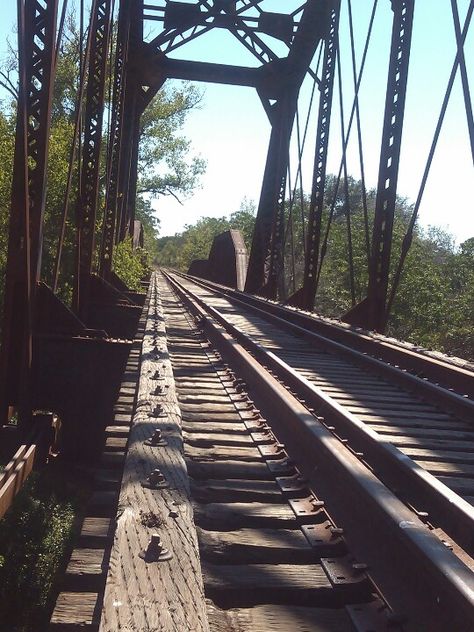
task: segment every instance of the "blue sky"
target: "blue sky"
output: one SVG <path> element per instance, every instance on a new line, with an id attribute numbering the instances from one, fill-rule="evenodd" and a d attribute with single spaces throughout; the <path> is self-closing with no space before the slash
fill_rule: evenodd
<path id="1" fill-rule="evenodd" d="M 270 127 L 257 95 L 253 89 L 202 84 L 204 95 L 202 107 L 191 114 L 183 131 L 192 140 L 193 150 L 208 160 L 208 169 L 200 190 L 182 206 L 170 199 L 160 199 L 155 204 L 162 226 L 162 234 L 171 234 L 203 215 L 221 216 L 237 210 L 244 197 L 258 201 Z M 449 0 L 416 0 L 414 29 L 399 187 L 399 193 L 413 201 L 416 197 L 455 53 L 455 41 Z M 446 227 L 461 241 L 474 235 L 474 174 L 459 78 L 455 86 L 420 212 L 421 223 Z M 373 36 L 360 96 L 367 180 L 369 187 L 376 183 L 391 26 L 390 0 L 379 0 Z M 174 55 L 184 58 L 254 65 L 254 61 L 241 45 L 223 32 L 215 30 L 178 49 Z M 353 95 L 347 32 L 347 2 L 343 0 L 341 24 L 341 55 L 345 88 L 344 108 L 347 122 Z M 356 33 L 357 59 L 359 63 L 373 0 L 352 0 Z M 341 154 L 338 109 L 337 104 L 334 109 L 329 158 L 329 172 L 338 171 Z M 0 8 L 0 38 L 3 43 L 15 22 L 16 2 L 10 1 Z M 316 110 L 311 118 L 307 149 L 303 163 L 305 189 L 310 188 Z M 472 92 L 474 80 L 474 26 L 471 26 L 465 50 Z M 351 142 L 348 160 L 349 172 L 359 178 L 357 146 Z M 301 120 L 305 120 L 310 86 L 307 80 L 301 95 Z M 462 21 L 469 4 L 468 0 L 458 0 Z M 277 10 L 282 0 L 265 0 L 269 10 Z M 288 0 L 285 6 L 299 5 L 295 0 Z M 293 159 L 292 166 L 294 172 L 297 164 Z"/>

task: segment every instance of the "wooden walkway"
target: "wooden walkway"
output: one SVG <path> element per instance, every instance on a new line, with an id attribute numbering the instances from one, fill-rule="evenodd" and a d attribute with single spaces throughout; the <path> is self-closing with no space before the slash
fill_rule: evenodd
<path id="1" fill-rule="evenodd" d="M 88 514 L 83 523 L 79 546 L 74 550 L 66 572 L 64 590 L 59 595 L 49 628 L 55 631 L 87 630 L 105 632 L 170 632 L 181 631 L 205 632 L 209 630 L 205 605 L 196 536 L 190 499 L 189 483 L 183 455 L 181 421 L 175 393 L 156 276 L 153 275 L 137 335 L 133 346 L 116 406 L 114 422 L 108 427 L 105 450 L 97 477 L 98 489 L 91 500 Z M 153 534 L 158 534 L 164 547 L 170 552 L 172 558 L 164 561 L 151 561 L 142 557 Z M 142 485 L 157 467 L 164 476 L 168 486 L 162 489 L 153 489 Z M 158 446 L 146 445 L 159 427 L 167 444 Z"/>

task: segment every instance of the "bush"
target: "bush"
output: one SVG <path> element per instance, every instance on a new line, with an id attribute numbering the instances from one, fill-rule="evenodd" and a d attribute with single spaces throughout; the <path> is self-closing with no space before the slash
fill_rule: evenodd
<path id="1" fill-rule="evenodd" d="M 33 473 L 17 496 L 12 506 L 0 523 L 0 632 L 40 632 L 47 629 L 57 590 L 57 582 L 61 575 L 72 544 L 76 516 L 85 500 L 85 492 L 68 482 L 63 473 L 51 468 L 41 473 Z"/>
<path id="2" fill-rule="evenodd" d="M 113 267 L 114 271 L 131 290 L 140 291 L 142 288 L 140 283 L 149 272 L 150 268 L 149 255 L 144 249 L 140 248 L 134 249 L 132 239 L 128 238 L 115 246 L 113 257 Z"/>

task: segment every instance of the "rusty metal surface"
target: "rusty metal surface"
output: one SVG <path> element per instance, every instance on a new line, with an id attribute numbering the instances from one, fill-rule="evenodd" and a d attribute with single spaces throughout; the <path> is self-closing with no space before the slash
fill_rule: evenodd
<path id="1" fill-rule="evenodd" d="M 92 17 L 90 28 L 94 35 L 91 46 L 88 70 L 88 78 L 84 119 L 84 135 L 79 192 L 76 211 L 77 229 L 77 267 L 74 292 L 74 303 L 77 311 L 84 316 L 87 310 L 89 286 L 89 276 L 92 272 L 95 243 L 96 222 L 99 186 L 100 160 L 101 152 L 107 58 L 109 43 L 111 19 L 111 0 L 97 0 L 92 8 Z"/>
<path id="2" fill-rule="evenodd" d="M 297 325 L 306 331 L 318 334 L 330 341 L 337 342 L 351 350 L 358 351 L 363 355 L 383 360 L 387 364 L 412 373 L 459 394 L 474 399 L 474 372 L 468 368 L 452 363 L 449 358 L 435 357 L 421 350 L 414 349 L 395 340 L 376 335 L 372 332 L 320 317 L 316 314 L 296 309 L 246 293 L 235 293 L 223 287 L 213 286 L 217 291 L 233 300 L 237 300 L 248 308 L 256 308 L 279 318 L 279 322 Z"/>
<path id="3" fill-rule="evenodd" d="M 254 629 L 250 621 L 257 615 L 260 604 L 267 604 L 268 613 L 258 629 L 274 629 L 273 616 L 277 605 L 282 618 L 290 620 L 295 604 L 306 607 L 305 624 L 298 623 L 295 616 L 293 630 L 319 630 L 318 613 L 322 605 L 348 623 L 342 606 L 355 600 L 368 606 L 373 598 L 374 587 L 368 578 L 357 571 L 359 564 L 348 551 L 341 533 L 324 509 L 324 503 L 312 495 L 307 482 L 281 491 L 273 473 L 276 457 L 285 463 L 286 472 L 298 480 L 297 463 L 290 464 L 286 451 L 271 430 L 272 418 L 264 421 L 253 403 L 248 401 L 246 385 L 223 362 L 219 353 L 211 347 L 201 329 L 202 323 L 195 323 L 174 291 L 161 281 L 169 349 L 185 431 L 184 453 L 191 481 L 205 590 L 211 608 L 224 607 L 246 612 L 249 619 L 239 630 Z M 256 431 L 265 423 L 267 430 L 264 445 Z M 332 564 L 337 573 L 329 571 Z M 331 561 L 323 559 L 330 554 Z"/>
<path id="4" fill-rule="evenodd" d="M 407 564 L 412 566 L 408 573 L 412 578 L 403 580 L 398 576 L 395 589 L 400 591 L 394 600 L 400 605 L 400 595 L 405 591 L 404 600 L 409 598 L 405 590 L 416 576 L 418 580 L 422 575 L 426 593 L 423 597 L 433 602 L 421 616 L 414 628 L 429 617 L 431 629 L 443 629 L 448 621 L 441 621 L 442 615 L 438 603 L 439 595 L 443 593 L 445 600 L 455 600 L 446 610 L 460 615 L 457 625 L 462 629 L 469 629 L 469 618 L 474 617 L 474 609 L 472 599 L 473 573 L 454 556 L 448 561 L 445 544 L 436 537 L 414 512 L 394 496 L 370 471 L 357 455 L 352 452 L 313 415 L 266 372 L 258 361 L 250 356 L 214 322 L 214 317 L 223 325 L 225 320 L 214 309 L 207 306 L 195 294 L 185 298 L 190 292 L 178 283 L 176 287 L 197 315 L 203 328 L 213 342 L 226 345 L 225 358 L 250 383 L 259 395 L 259 401 L 265 401 L 267 409 L 279 410 L 279 427 L 284 433 L 282 437 L 288 445 L 292 445 L 297 454 L 306 453 L 307 465 L 304 474 L 314 471 L 314 462 L 318 464 L 317 471 L 309 476 L 312 481 L 318 481 L 326 493 L 336 485 L 341 505 L 336 501 L 330 507 L 339 515 L 347 515 L 347 493 L 355 499 L 350 505 L 352 511 L 361 510 L 360 518 L 362 527 L 359 535 L 362 541 L 367 538 L 372 529 L 364 518 L 364 514 L 377 531 L 377 536 L 373 532 L 374 541 L 380 543 L 384 533 L 390 533 L 390 551 L 386 554 L 393 559 L 393 577 L 404 572 L 392 557 L 399 555 L 407 572 Z M 405 602 L 405 607 L 414 609 L 410 614 L 416 618 L 415 611 L 421 607 L 419 599 L 409 605 Z M 292 410 L 299 409 L 299 422 L 291 421 Z M 225 326 L 235 334 L 238 329 L 234 326 Z M 254 343 L 252 347 L 254 354 L 259 346 Z M 357 530 L 353 517 L 350 525 Z M 280 392 L 278 403 L 273 398 Z M 400 581 L 406 581 L 406 585 L 402 588 Z M 373 494 L 371 502 L 367 500 Z M 372 555 L 371 564 L 375 561 Z"/>
<path id="5" fill-rule="evenodd" d="M 28 0 L 18 3 L 19 83 L 19 94 L 10 219 L 2 332 L 0 415 L 5 422 L 9 404 L 19 404 L 21 421 L 27 423 L 31 412 L 31 397 L 30 371 L 32 359 L 32 341 L 36 288 L 41 268 L 42 234 L 46 192 L 46 174 L 54 72 L 54 56 L 58 0 Z"/>
<path id="6" fill-rule="evenodd" d="M 353 319 L 358 324 L 374 330 L 384 332 L 387 321 L 387 292 L 389 280 L 393 225 L 396 200 L 399 164 L 404 117 L 408 71 L 411 48 L 414 8 L 415 0 L 397 0 L 391 4 L 394 15 L 383 130 L 372 242 L 372 250 L 369 268 L 368 311 L 365 317 Z"/>
<path id="7" fill-rule="evenodd" d="M 231 229 L 214 237 L 209 256 L 207 260 L 195 260 L 190 264 L 189 273 L 204 279 L 207 279 L 237 290 L 243 290 L 245 285 L 248 262 L 247 250 L 240 230 Z"/>
<path id="8" fill-rule="evenodd" d="M 291 355 L 291 338 L 282 339 L 283 346 L 289 348 L 271 351 L 267 348 L 275 343 L 256 341 L 242 325 L 236 326 L 214 308 L 206 304 L 201 298 L 197 298 L 231 334 L 252 350 L 254 354 L 304 400 L 306 404 L 315 414 L 324 415 L 325 424 L 339 437 L 343 436 L 345 442 L 350 441 L 351 449 L 368 463 L 388 485 L 413 505 L 429 511 L 430 519 L 435 521 L 451 534 L 470 555 L 474 549 L 474 543 L 472 539 L 474 514 L 470 501 L 472 493 L 468 484 L 472 476 L 469 455 L 460 455 L 460 465 L 451 466 L 465 482 L 443 476 L 443 468 L 440 464 L 435 475 L 429 473 L 421 460 L 415 461 L 407 456 L 403 448 L 395 447 L 371 427 L 370 420 L 371 406 L 377 407 L 366 394 L 364 411 L 370 415 L 359 419 L 358 411 L 365 398 L 350 412 L 344 399 L 337 399 L 331 391 L 325 392 L 325 385 L 311 382 L 311 373 L 304 372 L 304 366 L 311 368 L 311 350 L 307 357 L 301 346 L 301 338 L 294 338 L 293 345 L 300 348 L 295 357 Z M 461 425 L 454 418 L 451 423 L 447 417 L 448 424 L 443 432 L 449 436 L 449 426 L 453 425 L 453 440 L 463 428 L 468 451 L 474 446 L 469 444 L 471 426 Z M 467 422 L 471 421 L 473 403 L 447 392 L 446 397 L 457 405 L 461 402 Z M 400 406 L 401 423 L 399 432 L 406 431 L 410 415 L 417 416 L 416 407 L 407 413 L 406 405 L 395 402 L 390 407 Z M 402 385 L 410 387 L 412 381 L 431 391 L 434 386 L 398 370 L 402 378 Z M 357 381 L 357 366 L 348 364 L 338 368 L 338 372 L 345 371 Z M 378 360 L 364 359 L 365 363 L 375 362 L 376 374 L 382 373 L 384 365 Z M 370 379 L 367 386 L 375 397 L 377 391 L 377 383 Z M 391 383 L 397 371 L 392 367 L 387 367 Z M 387 413 L 392 425 L 396 427 L 393 410 Z M 309 339 L 325 348 L 317 336 L 313 334 Z M 291 329 L 301 336 L 305 331 L 294 325 Z M 335 348 L 343 357 L 344 348 L 337 344 Z M 303 361 L 303 366 L 295 370 L 294 366 L 298 367 L 298 355 Z M 386 392 L 380 396 L 379 401 L 390 396 Z M 438 410 L 432 409 L 431 413 L 436 418 Z M 444 459 L 450 464 L 450 456 L 445 454 Z M 263 320 L 263 327 L 269 330 L 268 324 Z M 430 448 L 429 436 L 424 442 Z M 435 460 L 444 461 L 433 453 Z M 459 489 L 449 489 L 454 483 Z M 424 448 L 421 438 L 417 444 Z M 441 428 L 434 421 L 439 433 Z M 430 418 L 429 411 L 424 417 Z M 283 321 L 277 320 L 280 327 Z M 326 356 L 327 363 L 331 356 Z"/>

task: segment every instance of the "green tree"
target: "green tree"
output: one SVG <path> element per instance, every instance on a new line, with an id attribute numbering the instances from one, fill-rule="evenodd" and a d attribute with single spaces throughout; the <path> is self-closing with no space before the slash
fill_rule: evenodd
<path id="1" fill-rule="evenodd" d="M 187 116 L 200 103 L 202 95 L 193 85 L 183 82 L 167 85 L 156 94 L 142 118 L 138 193 L 136 203 L 136 216 L 144 225 L 146 249 L 153 255 L 155 251 L 159 225 L 152 207 L 152 200 L 162 195 L 172 195 L 178 199 L 187 198 L 198 185 L 200 176 L 205 171 L 205 161 L 199 157 L 190 157 L 190 143 L 180 132 Z M 52 281 L 57 244 L 63 211 L 66 181 L 74 130 L 76 103 L 79 92 L 79 62 L 80 38 L 74 11 L 68 15 L 57 64 L 52 107 L 46 207 L 44 227 L 43 262 L 43 277 L 48 283 Z M 13 153 L 15 112 L 16 108 L 14 77 L 17 61 L 16 52 L 12 49 L 0 69 L 0 82 L 9 88 L 11 99 L 0 107 L 0 147 L 3 152 L 3 162 L 0 174 L 0 267 L 4 266 L 10 198 L 10 187 Z M 75 221 L 78 180 L 78 168 L 76 159 L 74 169 L 61 265 L 60 290 L 63 298 L 70 297 L 75 256 Z M 100 245 L 100 235 L 105 196 L 106 176 L 105 165 L 108 115 L 105 113 L 100 176 L 99 205 L 97 223 L 97 255 Z M 141 259 L 141 254 L 137 252 L 137 264 Z"/>

